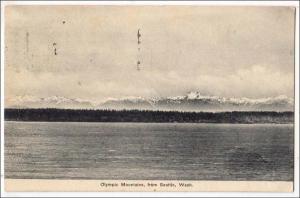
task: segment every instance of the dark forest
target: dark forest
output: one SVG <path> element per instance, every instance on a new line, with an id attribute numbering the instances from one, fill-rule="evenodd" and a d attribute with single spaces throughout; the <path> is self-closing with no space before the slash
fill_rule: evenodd
<path id="1" fill-rule="evenodd" d="M 63 109 L 5 109 L 5 121 L 35 121 L 58 122 L 148 122 L 159 123 L 168 122 L 191 123 L 294 123 L 294 112 L 260 112 L 256 111 L 252 112 L 241 112 L 237 111 L 231 112 L 219 112 L 215 113 L 209 112 L 189 112 L 167 111 L 130 110 L 123 110 L 119 111 L 115 110 L 85 110 Z"/>

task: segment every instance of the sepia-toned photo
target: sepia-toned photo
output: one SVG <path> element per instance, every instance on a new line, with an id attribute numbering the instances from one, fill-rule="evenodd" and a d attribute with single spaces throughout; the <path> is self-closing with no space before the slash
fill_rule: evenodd
<path id="1" fill-rule="evenodd" d="M 294 179 L 294 144 L 295 78 L 295 8 L 286 6 L 161 6 L 64 5 L 44 6 L 9 5 L 5 7 L 4 74 L 4 179 L 7 191 L 103 191 L 266 191 L 292 192 Z"/>

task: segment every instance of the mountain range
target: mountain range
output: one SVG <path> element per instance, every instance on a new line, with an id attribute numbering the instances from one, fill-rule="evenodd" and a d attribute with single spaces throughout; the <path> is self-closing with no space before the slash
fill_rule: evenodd
<path id="1" fill-rule="evenodd" d="M 244 97 L 240 98 L 230 98 L 226 97 L 202 95 L 200 92 L 189 92 L 188 94 L 181 96 L 161 98 L 153 98 L 131 97 L 109 99 L 103 102 L 95 102 L 87 100 L 62 97 L 63 96 L 54 96 L 43 98 L 39 98 L 31 96 L 19 96 L 14 99 L 13 103 L 18 105 L 9 106 L 9 108 L 60 108 L 83 109 L 112 109 L 119 110 L 126 109 L 151 110 L 174 111 L 210 111 L 214 112 L 223 111 L 293 111 L 294 107 L 294 100 L 284 95 L 273 97 L 253 99 Z"/>

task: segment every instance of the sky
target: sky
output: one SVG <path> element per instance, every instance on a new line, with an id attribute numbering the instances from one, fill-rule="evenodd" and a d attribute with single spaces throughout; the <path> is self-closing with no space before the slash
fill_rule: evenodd
<path id="1" fill-rule="evenodd" d="M 253 98 L 272 97 L 281 95 L 294 96 L 294 9 L 289 7 L 214 7 L 192 6 L 10 6 L 5 9 L 5 102 L 9 107 L 15 97 L 22 96 L 44 97 L 59 96 L 70 98 L 79 98 L 92 101 L 104 101 L 109 98 L 134 97 L 142 97 L 146 98 L 184 95 L 191 91 L 198 91 L 204 94 L 228 97 L 244 97 Z M 137 41 L 137 33 L 140 29 L 140 45 Z M 140 62 L 138 71 L 136 64 Z"/>

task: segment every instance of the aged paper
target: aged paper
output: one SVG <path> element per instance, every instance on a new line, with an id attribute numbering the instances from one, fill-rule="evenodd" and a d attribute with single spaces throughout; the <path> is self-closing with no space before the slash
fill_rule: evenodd
<path id="1" fill-rule="evenodd" d="M 4 150 L 5 174 L 5 190 L 10 191 L 161 191 L 206 192 L 210 191 L 251 192 L 292 192 L 294 177 L 294 108 L 295 8 L 283 6 L 272 7 L 228 6 L 85 6 L 30 6 L 13 5 L 5 7 L 5 97 L 5 146 Z"/>

